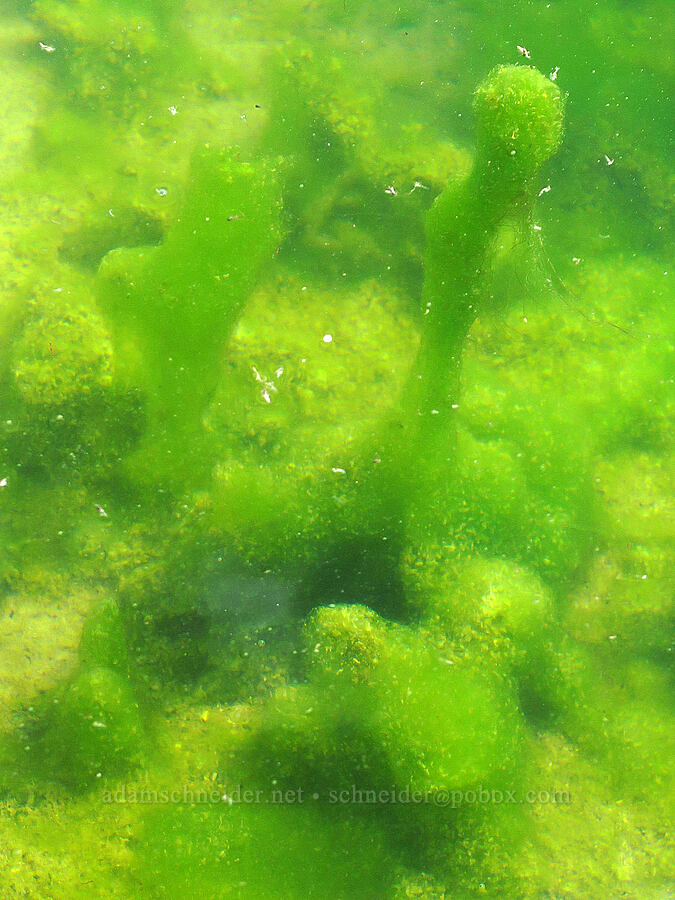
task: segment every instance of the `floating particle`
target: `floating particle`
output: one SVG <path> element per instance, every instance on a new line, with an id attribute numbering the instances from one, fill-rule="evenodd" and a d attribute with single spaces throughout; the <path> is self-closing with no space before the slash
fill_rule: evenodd
<path id="1" fill-rule="evenodd" d="M 420 182 L 416 180 L 412 188 L 408 193 L 408 194 L 412 194 L 416 189 L 420 189 L 429 190 L 429 187 Z"/>
<path id="2" fill-rule="evenodd" d="M 527 59 L 531 59 L 531 54 L 529 50 L 523 46 L 519 45 L 517 45 L 516 49 L 521 55 Z"/>

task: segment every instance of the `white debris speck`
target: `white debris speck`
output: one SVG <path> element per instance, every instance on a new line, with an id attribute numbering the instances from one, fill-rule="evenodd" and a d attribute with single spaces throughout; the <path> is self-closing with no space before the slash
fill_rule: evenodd
<path id="1" fill-rule="evenodd" d="M 389 186 L 385 189 L 385 193 L 393 196 L 397 196 L 397 189 L 392 185 L 390 186 Z"/>
<path id="2" fill-rule="evenodd" d="M 172 116 L 176 115 L 178 111 L 176 106 L 172 105 L 168 107 L 168 110 Z"/>
<path id="3" fill-rule="evenodd" d="M 107 518 L 107 514 L 105 510 L 101 505 L 95 503 L 95 507 L 101 517 L 106 518 Z"/>
<path id="4" fill-rule="evenodd" d="M 4 478 L 0 479 L 0 488 L 3 488 L 7 486 L 8 482 L 8 481 L 7 477 L 2 477 Z"/>
<path id="5" fill-rule="evenodd" d="M 529 50 L 523 46 L 519 45 L 517 45 L 516 49 L 521 55 L 527 59 L 531 59 L 531 54 Z"/>
<path id="6" fill-rule="evenodd" d="M 610 166 L 614 164 L 614 159 L 609 157 L 607 154 L 604 154 L 604 158 L 606 162 L 607 165 Z"/>
<path id="7" fill-rule="evenodd" d="M 572 257 L 572 262 L 576 265 L 577 265 L 581 262 L 581 258 L 576 257 Z"/>
<path id="8" fill-rule="evenodd" d="M 537 231 L 538 232 L 542 230 L 542 228 L 540 225 L 536 224 L 533 225 L 533 230 Z"/>
<path id="9" fill-rule="evenodd" d="M 556 81 L 559 73 L 560 67 L 556 66 L 553 70 L 548 76 L 551 81 Z"/>
<path id="10" fill-rule="evenodd" d="M 55 52 L 56 48 L 54 46 L 48 45 L 40 41 L 38 42 L 41 49 L 41 50 L 47 53 L 51 53 Z"/>
<path id="11" fill-rule="evenodd" d="M 325 333 L 327 334 L 324 334 L 322 339 L 323 343 L 328 344 L 330 344 L 333 340 L 333 336 L 329 333 Z"/>
<path id="12" fill-rule="evenodd" d="M 551 187 L 550 184 L 543 188 L 539 191 L 538 196 L 541 197 L 542 195 L 551 191 Z"/>
<path id="13" fill-rule="evenodd" d="M 344 468 L 338 467 L 332 467 L 331 471 L 335 474 L 346 474 L 346 470 Z"/>
<path id="14" fill-rule="evenodd" d="M 251 366 L 256 381 L 262 386 L 261 393 L 262 398 L 267 404 L 271 404 L 272 393 L 277 393 L 277 388 L 274 381 L 264 378 L 258 370 L 255 365 Z M 283 367 L 279 367 L 275 373 L 275 377 L 280 377 L 283 373 Z"/>
<path id="15" fill-rule="evenodd" d="M 408 194 L 412 194 L 416 189 L 420 189 L 429 190 L 429 187 L 425 185 L 419 181 L 415 180 L 414 184 L 412 188 L 408 193 Z"/>

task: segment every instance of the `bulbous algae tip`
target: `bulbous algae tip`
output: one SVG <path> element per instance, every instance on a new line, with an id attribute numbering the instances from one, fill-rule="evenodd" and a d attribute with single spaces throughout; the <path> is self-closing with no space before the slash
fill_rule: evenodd
<path id="1" fill-rule="evenodd" d="M 498 167 L 502 176 L 526 181 L 533 177 L 542 164 L 560 148 L 563 131 L 564 99 L 557 85 L 533 67 L 509 65 L 495 67 L 476 91 L 473 104 L 477 130 L 477 145 L 480 164 Z"/>

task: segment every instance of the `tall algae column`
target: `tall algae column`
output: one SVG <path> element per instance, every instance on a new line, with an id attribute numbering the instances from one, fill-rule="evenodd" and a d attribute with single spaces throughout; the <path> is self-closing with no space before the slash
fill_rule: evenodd
<path id="1" fill-rule="evenodd" d="M 427 243 L 423 297 L 424 323 L 420 347 L 404 400 L 404 414 L 413 434 L 407 433 L 410 459 L 423 483 L 427 470 L 436 471 L 444 458 L 452 456 L 453 407 L 458 401 L 461 352 L 471 325 L 479 314 L 481 274 L 489 260 L 491 247 L 502 223 L 526 216 L 535 196 L 535 178 L 542 164 L 557 151 L 562 138 L 563 100 L 557 86 L 532 67 L 502 66 L 493 70 L 475 92 L 474 107 L 477 129 L 477 146 L 473 170 L 464 182 L 447 188 L 436 200 L 426 219 Z"/>
<path id="2" fill-rule="evenodd" d="M 136 468 L 160 478 L 172 472 L 174 480 L 188 464 L 198 467 L 202 435 L 201 415 L 217 383 L 227 342 L 263 264 L 271 258 L 280 241 L 280 194 L 274 174 L 263 164 L 253 165 L 240 161 L 234 151 L 215 150 L 207 145 L 194 155 L 185 207 L 162 246 L 115 250 L 105 257 L 97 278 L 98 299 L 112 327 L 117 374 L 145 391 L 148 425 L 141 452 L 135 460 Z"/>

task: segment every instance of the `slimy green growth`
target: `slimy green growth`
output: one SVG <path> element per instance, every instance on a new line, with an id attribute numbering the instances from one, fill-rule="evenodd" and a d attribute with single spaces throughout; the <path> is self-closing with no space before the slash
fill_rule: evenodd
<path id="1" fill-rule="evenodd" d="M 236 151 L 222 151 L 205 145 L 194 156 L 184 209 L 161 246 L 115 250 L 104 258 L 97 281 L 99 302 L 112 328 L 118 374 L 145 390 L 148 424 L 143 453 L 149 454 L 157 475 L 185 464 L 186 457 L 195 462 L 194 445 L 201 435 L 201 415 L 218 382 L 228 339 L 264 262 L 269 261 L 280 241 L 279 190 L 273 173 L 266 165 L 241 162 Z"/>
<path id="2" fill-rule="evenodd" d="M 421 468 L 430 463 L 442 450 L 452 429 L 452 406 L 458 402 L 458 384 L 461 354 L 468 331 L 480 311 L 481 276 L 499 225 L 527 214 L 534 199 L 534 180 L 540 168 L 557 150 L 562 139 L 563 99 L 557 86 L 534 68 L 519 66 L 501 66 L 493 70 L 475 92 L 474 102 L 477 142 L 474 166 L 466 180 L 443 191 L 427 214 L 423 301 L 424 324 L 418 358 L 413 370 L 404 408 L 407 416 L 419 423 L 419 435 L 415 447 Z"/>

